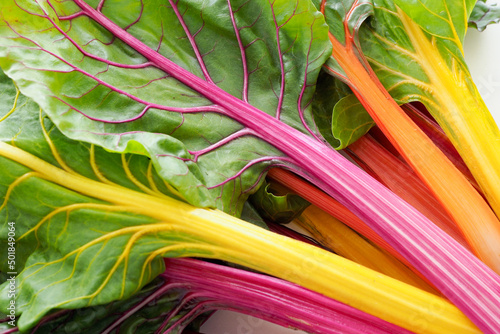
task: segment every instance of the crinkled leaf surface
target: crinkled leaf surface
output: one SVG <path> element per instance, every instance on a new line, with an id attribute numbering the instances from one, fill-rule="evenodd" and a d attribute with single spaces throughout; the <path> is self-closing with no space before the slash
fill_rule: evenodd
<path id="1" fill-rule="evenodd" d="M 498 216 L 500 211 L 500 175 L 494 167 L 500 164 L 500 130 L 481 97 L 471 77 L 463 56 L 463 44 L 469 16 L 476 1 L 432 1 L 410 2 L 398 0 L 376 0 L 375 5 L 375 13 L 370 25 L 361 26 L 360 40 L 364 54 L 371 64 L 376 74 L 392 96 L 400 103 L 419 101 L 423 103 L 442 128 L 468 166 L 481 187 L 490 205 Z"/>
<path id="2" fill-rule="evenodd" d="M 462 1 L 431 1 L 411 2 L 396 0 L 376 0 L 374 14 L 369 24 L 362 26 L 359 35 L 364 55 L 369 61 L 378 77 L 394 99 L 401 103 L 419 101 L 423 103 L 430 109 L 442 108 L 442 101 L 438 101 L 436 94 L 444 93 L 442 87 L 437 85 L 433 77 L 435 69 L 431 68 L 431 64 L 425 61 L 425 55 L 435 57 L 435 62 L 439 61 L 443 73 L 450 72 L 454 79 L 461 82 L 465 85 L 470 85 L 469 73 L 463 58 L 463 41 L 467 27 L 467 21 L 470 13 L 475 4 L 475 0 Z M 425 37 L 429 44 L 419 45 L 415 44 L 415 31 Z M 409 31 L 408 21 L 416 30 Z M 443 80 L 447 79 L 443 74 Z M 429 48 L 431 42 L 433 47 Z"/>
<path id="3" fill-rule="evenodd" d="M 359 216 L 370 224 L 399 251 L 403 252 L 417 268 L 443 291 L 448 298 L 475 315 L 485 326 L 493 324 L 492 316 L 485 310 L 499 298 L 495 293 L 492 297 L 490 288 L 495 282 L 480 280 L 476 272 L 489 273 L 476 259 L 460 250 L 414 210 L 367 176 L 349 168 L 348 161 L 319 142 L 312 126 L 308 109 L 318 69 L 331 51 L 326 42 L 326 27 L 309 2 L 276 1 L 272 3 L 245 2 L 237 6 L 224 7 L 237 14 L 229 15 L 202 15 L 205 11 L 187 9 L 182 2 L 163 7 L 163 2 L 156 2 L 152 8 L 146 9 L 150 2 L 139 3 L 136 13 L 139 20 L 120 20 L 131 8 L 128 1 L 92 3 L 93 7 L 80 0 L 67 1 L 60 3 L 39 0 L 36 4 L 29 2 L 24 3 L 22 8 L 12 1 L 1 1 L 2 25 L 1 31 L 3 56 L 2 65 L 28 95 L 32 94 L 43 107 L 53 113 L 52 117 L 66 133 L 83 133 L 88 137 L 117 133 L 107 128 L 126 125 L 127 135 L 138 135 L 137 130 L 129 129 L 133 117 L 172 112 L 178 116 L 181 109 L 184 116 L 194 115 L 199 117 L 214 113 L 216 118 L 226 114 L 247 127 L 246 131 L 261 134 L 262 140 L 274 141 L 288 156 L 289 160 L 274 154 L 243 162 L 239 172 L 230 174 L 233 178 L 223 177 L 224 186 L 241 177 L 246 171 L 262 162 L 274 163 L 292 161 L 332 196 L 336 196 Z M 162 24 L 154 28 L 157 44 L 145 43 L 149 35 L 146 30 L 138 40 L 131 32 L 144 24 L 154 23 L 155 19 L 143 20 L 145 12 L 156 14 L 162 18 L 169 16 L 161 10 L 168 9 L 175 20 L 164 21 L 166 27 L 193 12 L 194 22 L 229 22 L 235 37 L 243 35 L 242 31 L 249 32 L 261 22 L 271 26 L 272 36 L 277 39 L 278 48 L 279 89 L 272 90 L 276 107 L 264 114 L 242 97 L 236 97 L 215 85 L 225 80 L 221 79 L 209 81 L 214 74 L 203 70 L 208 68 L 208 57 L 217 54 L 212 43 L 209 50 L 191 46 L 203 44 L 196 40 L 210 25 L 199 24 L 191 27 L 188 33 L 180 36 L 172 33 L 162 35 Z M 199 95 L 190 93 L 195 92 L 215 103 L 195 105 L 162 108 L 162 104 L 143 103 L 142 89 L 136 96 L 131 93 L 130 81 L 120 76 L 118 72 L 154 71 L 160 68 L 168 75 L 166 81 L 176 83 L 175 87 L 183 93 L 185 97 L 196 102 Z M 208 146 L 189 148 L 198 152 L 180 160 L 178 155 L 167 157 L 192 164 L 197 157 L 207 155 L 203 148 L 216 155 L 222 147 L 232 144 L 245 133 L 237 130 Z M 233 38 L 241 58 L 261 41 L 262 33 L 249 39 Z M 182 58 L 174 63 L 161 53 L 164 41 L 187 44 L 191 48 L 175 50 L 170 56 Z M 91 121 L 101 125 L 102 129 L 72 129 L 76 120 L 62 121 L 56 118 L 77 116 L 78 124 L 84 124 Z M 148 153 L 144 145 L 136 141 L 129 141 L 127 146 L 130 151 Z M 158 73 L 156 81 L 146 80 L 132 87 L 150 87 L 162 82 L 163 73 Z M 240 24 L 248 6 L 255 5 L 259 8 L 250 11 L 255 19 Z M 243 78 L 251 79 L 256 67 L 241 66 Z M 119 62 L 123 54 L 146 58 L 137 61 Z M 150 98 L 155 102 L 169 95 L 160 89 Z M 219 2 L 204 3 L 208 11 L 217 9 L 216 13 L 220 14 Z M 184 173 L 195 177 L 203 171 L 188 170 L 183 163 Z M 201 69 L 195 74 L 183 67 L 188 67 L 194 62 Z M 97 105 L 94 98 L 90 103 L 79 97 L 87 96 L 100 95 Z M 441 249 L 431 242 L 430 235 L 444 245 L 446 250 Z M 116 116 L 108 107 L 119 108 L 121 118 L 112 120 Z M 205 186 L 219 192 L 221 188 L 217 182 Z M 450 249 L 460 253 L 460 263 L 465 266 L 454 265 L 458 260 Z M 469 299 L 471 287 L 463 282 L 473 282 L 475 294 Z M 306 146 L 311 148 L 313 158 L 307 161 Z M 286 84 L 289 75 L 298 76 L 292 84 Z M 290 114 L 297 117 L 285 117 L 285 105 L 290 107 Z M 371 190 L 368 194 L 358 191 L 367 185 Z M 233 190 L 224 194 L 237 197 L 240 193 Z M 195 192 L 203 188 L 203 184 L 189 188 Z M 92 66 L 81 69 L 84 65 L 97 64 L 102 66 L 98 69 Z M 109 35 L 110 30 L 117 35 L 123 43 Z M 100 52 L 86 53 L 87 49 L 97 48 Z M 156 125 L 163 124 L 156 118 L 150 122 Z M 220 122 L 215 122 L 214 129 L 221 130 Z M 219 36 L 226 36 L 225 29 L 220 29 Z M 148 132 L 147 138 L 155 137 L 156 133 Z M 236 18 L 236 29 L 229 18 Z M 106 77 L 108 81 L 96 80 L 96 77 Z M 229 67 L 226 57 L 222 68 Z M 147 118 L 141 117 L 135 121 L 145 122 Z M 185 122 L 181 116 L 179 131 Z M 249 254 L 242 251 L 237 254 L 243 257 Z M 241 91 L 246 92 L 243 79 Z M 285 96 L 293 101 L 292 108 Z M 112 90 L 116 86 L 120 86 L 122 90 Z M 179 175 L 174 164 L 173 173 Z M 204 233 L 218 233 L 218 229 Z M 177 14 L 172 7 L 181 9 Z M 290 89 L 298 94 L 289 95 Z M 215 39 L 204 38 L 207 43 Z M 179 191 L 181 187 L 172 182 Z M 373 191 L 381 196 L 372 196 Z M 266 253 L 262 251 L 260 256 L 265 257 Z M 324 286 L 330 290 L 336 287 Z M 252 184 L 258 183 L 253 177 Z M 81 12 L 75 4 L 86 12 Z M 216 173 L 224 173 L 221 168 Z M 183 30 L 186 25 L 180 24 Z M 117 125 L 114 121 L 123 122 Z M 454 289 L 443 289 L 450 286 Z M 408 319 L 397 319 L 402 322 Z"/>
<path id="4" fill-rule="evenodd" d="M 258 138 L 240 124 L 225 116 L 227 109 L 213 102 L 214 90 L 227 92 L 234 99 L 257 108 L 304 132 L 314 134 L 316 130 L 308 107 L 314 91 L 314 84 L 320 67 L 329 54 L 326 26 L 322 17 L 310 2 L 305 0 L 289 1 L 174 1 L 163 0 L 87 1 L 22 1 L 6 0 L 0 5 L 2 21 L 0 25 L 0 64 L 19 86 L 22 92 L 37 102 L 64 134 L 74 139 L 87 141 L 117 152 L 130 152 L 149 156 L 162 178 L 169 182 L 188 202 L 200 206 L 216 206 L 230 213 L 239 214 L 246 196 L 255 190 L 261 179 L 260 175 L 267 166 L 281 161 L 282 153 Z M 181 82 L 186 76 L 173 74 L 172 67 L 193 75 L 187 82 Z M 207 91 L 192 83 L 197 80 L 208 84 Z"/>
<path id="5" fill-rule="evenodd" d="M 79 193 L 46 179 L 50 176 L 2 156 L 0 160 L 0 246 L 6 255 L 9 222 L 15 223 L 16 233 L 16 302 L 16 312 L 21 315 L 17 324 L 22 331 L 30 328 L 52 309 L 72 309 L 104 304 L 131 296 L 164 270 L 163 256 L 208 255 L 195 246 L 204 243 L 189 232 L 177 231 L 172 225 L 150 215 L 152 208 L 142 210 L 113 202 L 112 195 L 109 202 Z M 154 198 L 175 197 L 171 187 L 155 172 L 150 159 L 141 155 L 111 153 L 87 143 L 70 140 L 59 131 L 34 102 L 24 98 L 24 103 L 16 107 L 0 124 L 0 141 L 8 143 L 41 159 L 55 170 L 64 170 L 85 184 L 92 180 L 113 188 L 116 196 L 123 192 L 132 190 L 138 196 L 145 193 Z M 0 304 L 4 307 L 9 304 L 7 284 L 3 284 L 0 293 Z M 0 262 L 0 272 L 12 272 L 5 256 Z"/>
<path id="6" fill-rule="evenodd" d="M 500 6 L 496 3 L 487 2 L 486 0 L 478 0 L 469 18 L 468 22 L 468 26 L 476 28 L 479 31 L 483 31 L 489 24 L 498 23 L 500 22 Z"/>
<path id="7" fill-rule="evenodd" d="M 442 125 L 445 122 L 439 119 L 439 115 L 447 101 L 447 97 L 439 96 L 447 92 L 448 80 L 453 84 L 457 82 L 475 92 L 468 70 L 463 58 L 462 43 L 467 27 L 467 21 L 476 1 L 470 0 L 465 2 L 440 0 L 433 1 L 374 0 L 372 9 L 366 2 L 351 2 L 348 7 L 341 7 L 339 2 L 325 2 L 325 14 L 330 25 L 330 31 L 340 43 L 345 43 L 344 27 L 332 22 L 335 17 L 344 20 L 355 43 L 362 48 L 363 56 L 369 61 L 377 76 L 395 100 L 401 104 L 413 101 L 419 101 L 425 104 Z M 415 34 L 405 22 L 411 22 L 429 42 L 417 46 Z M 330 59 L 326 66 L 327 71 L 346 81 L 344 74 L 333 65 L 334 60 Z M 353 116 L 350 128 L 364 127 L 368 118 L 364 117 L 357 119 Z M 432 68 L 434 64 L 441 64 L 438 69 Z M 441 82 L 436 82 L 435 77 L 442 78 Z M 369 17 L 368 24 L 361 24 Z M 432 57 L 432 61 L 426 61 L 426 57 Z"/>

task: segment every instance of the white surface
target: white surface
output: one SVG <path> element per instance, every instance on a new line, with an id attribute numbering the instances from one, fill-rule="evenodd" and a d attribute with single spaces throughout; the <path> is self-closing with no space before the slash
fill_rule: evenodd
<path id="1" fill-rule="evenodd" d="M 470 28 L 467 34 L 464 47 L 465 57 L 475 83 L 484 100 L 493 116 L 496 120 L 497 124 L 500 124 L 500 24 L 495 24 L 487 27 L 482 33 Z"/>
<path id="2" fill-rule="evenodd" d="M 481 94 L 497 123 L 500 124 L 500 24 L 488 26 L 486 30 L 480 33 L 473 29 L 470 29 L 465 40 L 465 56 L 475 82 Z M 246 315 L 223 311 L 218 311 L 202 328 L 202 333 L 211 334 L 285 334 L 292 333 L 297 334 L 305 332 L 280 327 Z"/>

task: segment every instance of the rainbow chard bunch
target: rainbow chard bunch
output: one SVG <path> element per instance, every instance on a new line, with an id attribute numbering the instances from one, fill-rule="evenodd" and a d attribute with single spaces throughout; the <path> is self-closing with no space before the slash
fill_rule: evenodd
<path id="1" fill-rule="evenodd" d="M 500 224 L 498 219 L 500 172 L 498 130 L 470 79 L 462 54 L 462 41 L 475 1 L 360 1 L 218 0 L 212 1 L 174 0 L 3 0 L 0 6 L 0 62 L 3 97 L 0 108 L 0 237 L 3 253 L 16 252 L 14 267 L 6 254 L 0 261 L 0 272 L 14 275 L 1 286 L 0 303 L 3 312 L 11 312 L 18 330 L 28 332 L 54 312 L 103 305 L 137 296 L 141 289 L 166 270 L 163 258 L 194 257 L 227 261 L 285 279 L 363 312 L 363 320 L 376 318 L 413 332 L 500 333 Z M 315 246 L 285 237 L 239 219 L 248 197 L 260 188 L 270 167 L 286 168 L 335 200 L 412 270 L 429 288 L 427 292 L 370 270 Z M 428 190 L 462 239 L 451 237 L 426 216 L 335 150 L 335 135 L 359 136 L 372 125 L 374 121 Z M 397 105 L 412 101 L 423 102 L 463 157 L 487 200 Z M 248 312 L 254 306 L 221 294 L 215 302 Z M 303 307 L 325 308 L 308 291 L 302 294 Z M 318 313 L 290 310 L 309 322 Z M 344 82 L 318 77 L 322 70 Z M 284 315 L 276 321 L 286 325 Z"/>
<path id="2" fill-rule="evenodd" d="M 185 333 L 189 330 L 197 330 L 210 313 L 219 309 L 230 310 L 267 320 L 285 326 L 290 326 L 312 333 L 370 333 L 377 334 L 398 332 L 409 333 L 405 330 L 341 303 L 288 282 L 260 274 L 207 262 L 190 259 L 165 259 L 166 271 L 131 298 L 110 303 L 103 306 L 97 306 L 74 310 L 59 311 L 43 318 L 31 333 Z"/>

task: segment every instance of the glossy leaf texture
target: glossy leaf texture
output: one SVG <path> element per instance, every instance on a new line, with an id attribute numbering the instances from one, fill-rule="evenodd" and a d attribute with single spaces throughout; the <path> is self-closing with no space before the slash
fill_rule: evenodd
<path id="1" fill-rule="evenodd" d="M 462 44 L 467 26 L 467 19 L 476 1 L 467 0 L 467 5 L 455 4 L 451 1 L 431 1 L 408 3 L 396 0 L 375 0 L 374 5 L 374 14 L 368 24 L 362 26 L 359 33 L 360 41 L 363 49 L 363 53 L 388 91 L 400 104 L 417 100 L 434 107 L 438 105 L 433 95 L 431 79 L 427 74 L 428 70 L 419 52 L 424 52 L 412 44 L 410 33 L 402 20 L 405 15 L 410 16 L 412 20 L 422 28 L 435 46 L 435 50 L 426 50 L 437 52 L 442 58 L 444 63 L 451 69 L 468 73 L 462 54 Z"/>
<path id="2" fill-rule="evenodd" d="M 319 77 L 316 91 L 313 102 L 313 113 L 319 130 L 325 139 L 337 150 L 345 148 L 354 142 L 369 131 L 375 124 L 369 114 L 346 84 L 326 72 L 322 72 Z"/>
<path id="3" fill-rule="evenodd" d="M 309 108 L 319 68 L 329 54 L 326 26 L 322 17 L 308 1 L 258 1 L 224 0 L 195 2 L 166 0 L 88 1 L 77 0 L 60 2 L 52 0 L 33 2 L 8 0 L 1 3 L 0 46 L 0 64 L 19 86 L 22 92 L 39 103 L 62 132 L 73 139 L 87 141 L 117 152 L 142 154 L 150 157 L 161 176 L 175 188 L 189 202 L 198 206 L 214 206 L 238 215 L 246 198 L 260 184 L 262 171 L 274 164 L 287 164 L 281 152 L 256 137 L 253 132 L 225 115 L 227 110 L 211 101 L 213 90 L 224 91 L 239 101 L 257 108 L 294 127 L 314 136 L 316 131 Z M 168 71 L 171 65 L 193 74 L 193 80 L 202 80 L 209 85 L 208 92 L 189 88 Z"/>
<path id="4" fill-rule="evenodd" d="M 489 24 L 500 23 L 500 6 L 496 3 L 491 3 L 484 0 L 478 0 L 469 18 L 468 23 L 469 27 L 474 27 L 479 31 L 483 31 Z"/>
<path id="5" fill-rule="evenodd" d="M 452 326 L 474 334 L 478 331 L 466 316 L 447 301 L 398 281 L 391 279 L 313 246 L 271 233 L 216 210 L 199 209 L 185 203 L 161 197 L 162 180 L 151 175 L 150 160 L 143 156 L 111 153 L 86 143 L 70 140 L 61 134 L 43 114 L 19 108 L 0 124 L 0 133 L 4 136 L 0 142 L 0 196 L 2 200 L 0 233 L 3 237 L 0 244 L 5 245 L 10 221 L 15 224 L 19 259 L 16 263 L 16 300 L 17 324 L 22 332 L 34 327 L 41 318 L 55 309 L 72 309 L 95 306 L 126 298 L 137 292 L 164 269 L 162 257 L 191 257 L 214 258 L 236 263 L 286 279 L 350 304 L 354 304 L 373 315 L 391 320 L 384 309 L 377 313 L 382 298 L 398 305 L 395 321 L 409 327 L 408 314 L 417 317 L 429 317 L 439 328 Z M 8 281 L 0 287 L 0 304 L 4 312 L 11 300 L 8 294 L 9 286 Z M 0 263 L 0 272 L 11 271 L 5 258 Z M 426 312 L 433 305 L 438 305 L 440 311 Z M 111 179 L 111 174 L 120 180 Z"/>

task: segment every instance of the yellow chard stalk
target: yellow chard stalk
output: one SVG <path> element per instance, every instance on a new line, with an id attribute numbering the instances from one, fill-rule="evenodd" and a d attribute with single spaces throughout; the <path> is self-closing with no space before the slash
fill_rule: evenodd
<path id="1" fill-rule="evenodd" d="M 415 55 L 428 77 L 432 96 L 435 101 L 425 101 L 429 111 L 440 125 L 459 152 L 482 189 L 485 195 L 496 214 L 500 217 L 500 130 L 472 81 L 466 65 L 460 60 L 453 59 L 451 69 L 435 46 L 435 37 L 429 39 L 418 25 L 402 11 L 398 11 L 413 46 Z M 458 39 L 457 44 L 461 43 Z"/>
<path id="2" fill-rule="evenodd" d="M 148 254 L 138 278 L 138 287 L 144 285 L 151 277 L 151 269 L 157 259 L 163 256 L 199 256 L 224 260 L 240 264 L 293 282 L 347 304 L 392 323 L 416 332 L 439 333 L 450 329 L 462 333 L 479 333 L 478 329 L 454 306 L 444 299 L 386 276 L 316 247 L 286 237 L 282 237 L 217 210 L 196 208 L 186 203 L 167 197 L 160 197 L 135 191 L 119 185 L 93 180 L 51 164 L 19 148 L 0 142 L 0 156 L 30 169 L 11 184 L 5 197 L 4 205 L 15 200 L 15 191 L 32 179 L 44 180 L 84 196 L 88 196 L 103 202 L 75 204 L 53 212 L 25 233 L 23 239 L 32 233 L 41 233 L 41 229 L 58 213 L 78 214 L 78 210 L 103 210 L 110 215 L 114 212 L 125 212 L 148 217 L 153 220 L 148 224 L 124 227 L 108 232 L 69 252 L 60 259 L 28 266 L 25 271 L 36 269 L 35 273 L 20 275 L 20 294 L 30 293 L 22 290 L 22 283 L 32 275 L 41 274 L 52 265 L 71 260 L 73 254 L 82 257 L 94 247 L 112 242 L 120 237 L 129 237 L 124 250 L 118 257 L 110 272 L 96 288 L 92 294 L 77 298 L 88 300 L 90 306 L 99 293 L 104 293 L 124 264 L 127 268 L 133 260 L 132 251 L 146 239 L 147 244 L 156 243 L 156 249 Z M 35 305 L 25 309 L 21 319 L 23 325 L 29 327 L 40 314 Z M 128 281 L 123 274 L 122 298 Z M 70 296 L 63 296 L 68 299 L 59 305 L 74 301 Z M 74 262 L 74 270 L 79 270 L 78 262 Z M 66 220 L 68 230 L 73 221 Z M 71 280 L 84 279 L 72 275 Z M 33 298 L 42 298 L 38 292 Z M 51 296 L 56 299 L 62 296 Z"/>
<path id="3" fill-rule="evenodd" d="M 337 219 L 331 216 L 312 204 L 295 220 L 297 224 L 303 228 L 308 232 L 322 245 L 332 250 L 337 254 L 366 267 L 377 271 L 391 277 L 429 292 L 440 295 L 437 291 L 424 281 L 398 260 L 393 257 L 368 241 Z"/>

